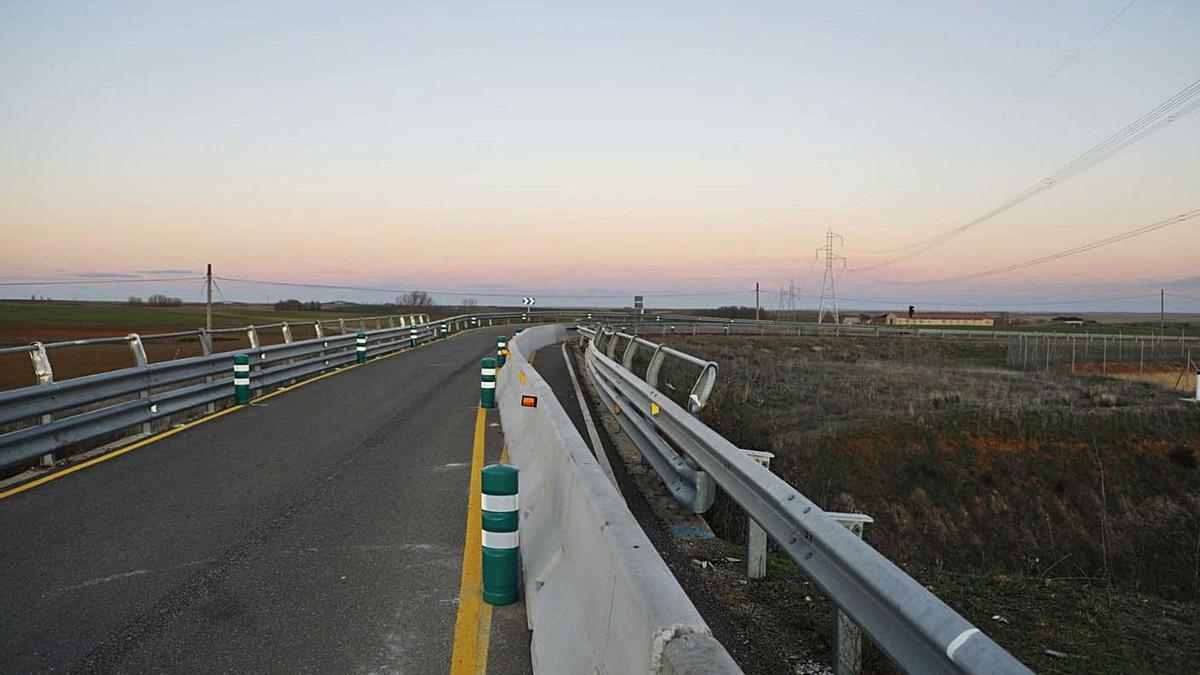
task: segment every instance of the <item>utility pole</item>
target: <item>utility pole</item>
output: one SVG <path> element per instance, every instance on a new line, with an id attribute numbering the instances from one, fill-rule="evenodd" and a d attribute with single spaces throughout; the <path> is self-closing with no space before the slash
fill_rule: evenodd
<path id="1" fill-rule="evenodd" d="M 756 282 L 755 289 L 755 320 L 758 321 L 760 312 L 759 311 L 760 302 L 759 301 L 759 282 Z"/>
<path id="2" fill-rule="evenodd" d="M 1165 289 L 1160 289 L 1160 334 L 1165 333 Z"/>
<path id="3" fill-rule="evenodd" d="M 212 266 L 210 262 L 207 266 L 206 279 L 206 330 L 211 332 L 212 328 L 212 293 L 213 287 Z"/>
<path id="4" fill-rule="evenodd" d="M 816 249 L 817 255 L 824 251 L 825 257 L 825 271 L 822 281 L 821 295 L 818 313 L 818 323 L 822 323 L 827 309 L 827 302 L 831 313 L 833 323 L 839 323 L 834 278 L 834 268 L 835 262 L 840 261 L 844 269 L 846 259 L 834 252 L 835 247 L 834 240 L 843 241 L 842 236 L 833 232 L 830 227 L 827 232 L 825 245 Z"/>

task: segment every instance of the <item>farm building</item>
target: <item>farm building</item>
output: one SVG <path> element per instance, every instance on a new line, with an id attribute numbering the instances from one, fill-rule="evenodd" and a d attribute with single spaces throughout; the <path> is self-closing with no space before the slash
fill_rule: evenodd
<path id="1" fill-rule="evenodd" d="M 989 314 L 983 313 L 927 312 L 914 312 L 911 316 L 907 313 L 891 312 L 874 318 L 871 323 L 901 326 L 994 326 L 994 320 Z"/>

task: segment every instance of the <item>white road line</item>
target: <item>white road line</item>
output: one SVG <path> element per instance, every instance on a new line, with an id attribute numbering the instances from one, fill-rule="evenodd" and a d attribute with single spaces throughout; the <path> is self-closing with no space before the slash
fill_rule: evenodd
<path id="1" fill-rule="evenodd" d="M 609 460 L 598 433 L 582 392 L 568 352 L 566 342 L 562 346 L 562 352 L 574 390 L 591 443 L 593 451 L 602 469 L 620 495 L 621 491 L 614 474 Z"/>

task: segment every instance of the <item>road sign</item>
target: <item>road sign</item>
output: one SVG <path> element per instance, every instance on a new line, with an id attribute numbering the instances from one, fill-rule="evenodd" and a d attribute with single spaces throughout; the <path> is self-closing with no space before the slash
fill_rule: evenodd
<path id="1" fill-rule="evenodd" d="M 536 304 L 536 298 L 532 297 L 522 297 L 522 303 L 527 306 L 531 306 Z"/>
<path id="2" fill-rule="evenodd" d="M 638 311 L 638 313 L 644 313 L 644 296 L 636 295 L 634 298 L 634 309 Z"/>

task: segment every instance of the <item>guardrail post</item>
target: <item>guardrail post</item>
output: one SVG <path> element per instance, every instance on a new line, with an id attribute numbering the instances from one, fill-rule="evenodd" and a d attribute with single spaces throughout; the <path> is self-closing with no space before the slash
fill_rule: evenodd
<path id="1" fill-rule="evenodd" d="M 347 333 L 346 323 L 344 318 L 338 318 L 339 330 L 339 334 L 343 335 Z"/>
<path id="2" fill-rule="evenodd" d="M 365 332 L 359 332 L 356 336 L 356 364 L 364 364 L 366 361 L 366 349 L 367 337 Z"/>
<path id="3" fill-rule="evenodd" d="M 198 336 L 203 356 L 208 356 L 213 353 L 212 342 L 212 336 L 204 327 L 198 330 Z M 211 402 L 205 405 L 206 413 L 211 414 L 216 411 L 216 406 L 215 402 Z M 205 377 L 205 383 L 209 384 L 214 381 L 214 377 L 210 375 Z"/>
<path id="4" fill-rule="evenodd" d="M 480 394 L 481 407 L 490 409 L 495 407 L 496 381 L 496 359 L 492 358 L 484 358 L 481 362 L 481 396 Z"/>
<path id="5" fill-rule="evenodd" d="M 29 352 L 38 386 L 54 383 L 53 373 L 48 353 L 42 342 L 35 342 L 31 344 L 33 349 Z M 55 455 L 51 452 L 40 457 L 39 465 L 43 467 L 52 467 L 55 462 Z M 52 414 L 46 414 L 39 417 L 39 424 L 48 424 L 52 422 L 53 418 Z"/>
<path id="6" fill-rule="evenodd" d="M 665 356 L 662 351 L 662 345 L 658 345 L 653 354 L 648 365 L 645 380 L 653 389 L 658 389 L 658 382 L 659 372 L 663 363 Z"/>
<path id="7" fill-rule="evenodd" d="M 144 367 L 148 365 L 148 361 L 144 346 L 138 333 L 130 333 L 126 337 L 137 367 Z M 147 435 L 151 433 L 151 422 L 145 422 L 140 425 L 141 433 Z M 139 398 L 144 399 L 149 397 L 149 390 L 141 390 L 137 393 Z"/>
<path id="8" fill-rule="evenodd" d="M 507 347 L 507 336 L 497 336 L 497 366 L 502 368 L 506 363 L 506 357 L 508 352 Z"/>
<path id="9" fill-rule="evenodd" d="M 839 609 L 834 618 L 835 630 L 833 667 L 835 675 L 860 675 L 862 663 L 862 639 L 861 630 L 853 620 Z M 861 539 L 866 524 L 874 522 L 871 517 L 861 514 L 828 512 L 826 513 Z"/>
<path id="10" fill-rule="evenodd" d="M 249 356 L 245 354 L 238 354 L 234 356 L 233 377 L 235 400 L 235 405 L 248 405 L 250 402 L 250 373 Z"/>
<path id="11" fill-rule="evenodd" d="M 212 336 L 206 329 L 202 328 L 198 330 L 198 337 L 202 352 L 202 355 L 207 356 L 213 354 Z"/>
<path id="12" fill-rule="evenodd" d="M 260 346 L 260 340 L 255 326 L 251 325 L 247 327 L 247 334 L 250 344 L 251 349 L 258 349 Z"/>
<path id="13" fill-rule="evenodd" d="M 317 321 L 314 325 L 315 333 L 317 339 L 322 339 L 325 337 L 323 328 L 321 322 Z"/>
<path id="14" fill-rule="evenodd" d="M 283 339 L 285 344 L 289 344 L 293 342 L 293 338 L 292 333 L 289 326 L 287 322 L 282 322 L 281 327 L 281 331 Z"/>
<path id="15" fill-rule="evenodd" d="M 761 579 L 766 577 L 767 571 L 767 547 L 768 539 L 765 530 L 752 518 L 747 515 L 747 577 L 751 579 Z M 744 449 L 742 451 L 769 471 L 770 460 L 774 458 L 774 453 Z"/>
<path id="16" fill-rule="evenodd" d="M 519 472 L 517 468 L 502 464 L 494 464 L 481 469 L 482 508 L 482 595 L 485 602 L 494 605 L 504 605 L 513 603 L 518 599 L 519 559 L 519 527 L 518 494 Z"/>

